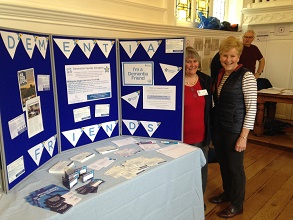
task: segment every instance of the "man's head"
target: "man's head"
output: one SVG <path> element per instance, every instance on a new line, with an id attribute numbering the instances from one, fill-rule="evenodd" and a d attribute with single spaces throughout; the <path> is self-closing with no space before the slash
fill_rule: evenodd
<path id="1" fill-rule="evenodd" d="M 255 37 L 255 32 L 252 30 L 247 30 L 243 35 L 243 45 L 246 47 L 250 47 L 250 46 L 252 43 Z"/>

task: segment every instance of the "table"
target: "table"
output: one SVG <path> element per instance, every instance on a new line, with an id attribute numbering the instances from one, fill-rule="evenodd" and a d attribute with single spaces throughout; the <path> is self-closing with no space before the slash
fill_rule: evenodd
<path id="1" fill-rule="evenodd" d="M 254 134 L 257 136 L 262 136 L 264 131 L 264 119 L 265 103 L 270 103 L 268 107 L 268 117 L 270 118 L 274 118 L 275 116 L 276 107 L 276 103 L 282 103 L 293 104 L 293 95 L 285 95 L 281 93 L 277 94 L 263 93 L 262 90 L 258 92 L 257 97 L 257 110 L 254 128 Z"/>
<path id="2" fill-rule="evenodd" d="M 20 219 L 24 220 L 45 219 L 68 219 L 73 220 L 78 219 L 91 220 L 111 220 L 115 219 L 124 220 L 168 220 L 172 219 L 185 220 L 204 220 L 204 216 L 203 197 L 201 179 L 201 168 L 205 163 L 205 159 L 201 150 L 195 147 L 194 151 L 175 159 L 166 156 L 155 151 L 144 151 L 135 155 L 134 157 L 159 157 L 164 159 L 168 162 L 153 167 L 132 179 L 128 180 L 121 177 L 116 179 L 103 173 L 112 166 L 95 172 L 95 178 L 100 178 L 106 181 L 99 188 L 98 193 L 94 194 L 83 195 L 77 194 L 77 196 L 82 197 L 82 201 L 65 213 L 61 214 L 30 205 L 24 199 L 29 193 L 35 190 L 51 184 L 62 186 L 61 179 L 61 174 L 49 174 L 47 170 L 60 160 L 67 160 L 72 156 L 84 151 L 95 152 L 96 145 L 105 146 L 111 144 L 110 140 L 106 140 L 83 147 L 78 148 L 68 152 L 64 152 L 53 158 L 47 163 L 15 187 L 7 194 L 1 195 L 0 200 L 0 219 Z M 95 157 L 81 165 L 87 165 L 105 156 L 96 153 Z M 117 160 L 113 166 L 133 158 L 119 158 L 116 154 Z M 83 185 L 80 181 L 72 190 Z M 139 147 L 135 143 L 125 147 Z M 106 156 L 115 156 L 112 152 Z M 159 145 L 163 147 L 161 143 Z"/>

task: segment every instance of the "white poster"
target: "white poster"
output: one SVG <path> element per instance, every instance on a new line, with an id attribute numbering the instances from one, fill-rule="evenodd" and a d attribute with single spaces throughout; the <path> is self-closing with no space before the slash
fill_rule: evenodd
<path id="1" fill-rule="evenodd" d="M 126 86 L 130 86 L 149 85 L 153 85 L 154 83 L 154 63 L 152 62 L 122 62 L 122 71 L 123 85 Z"/>
<path id="2" fill-rule="evenodd" d="M 183 53 L 183 47 L 184 39 L 166 39 L 166 48 L 165 52 L 168 53 Z"/>
<path id="3" fill-rule="evenodd" d="M 99 104 L 95 105 L 95 117 L 105 117 L 110 115 L 110 104 Z"/>
<path id="4" fill-rule="evenodd" d="M 143 89 L 143 109 L 167 110 L 175 110 L 176 98 L 176 87 L 174 86 L 144 86 Z"/>
<path id="5" fill-rule="evenodd" d="M 44 130 L 43 125 L 42 113 L 41 108 L 40 98 L 38 95 L 37 97 L 30 99 L 26 101 L 26 115 L 28 130 L 28 137 L 30 138 L 35 135 L 43 131 Z"/>
<path id="6" fill-rule="evenodd" d="M 7 168 L 8 182 L 10 183 L 12 182 L 20 176 L 25 172 L 24 162 L 23 155 L 16 160 L 8 165 L 7 164 Z"/>
<path id="7" fill-rule="evenodd" d="M 67 88 L 68 104 L 72 104 L 103 99 L 110 98 L 112 97 L 111 90 L 111 79 L 110 64 L 109 63 L 105 64 L 95 64 L 73 65 L 65 65 L 66 82 Z"/>
<path id="8" fill-rule="evenodd" d="M 74 122 L 76 123 L 82 121 L 87 120 L 91 118 L 90 107 L 91 106 L 87 106 L 85 107 L 74 109 L 73 108 Z"/>
<path id="9" fill-rule="evenodd" d="M 13 119 L 8 122 L 9 128 L 11 139 L 13 139 L 22 133 L 26 130 L 27 130 L 27 127 L 26 127 L 24 114 L 22 114 L 17 117 Z"/>
<path id="10" fill-rule="evenodd" d="M 49 91 L 50 89 L 50 75 L 37 75 L 37 85 L 38 91 Z"/>

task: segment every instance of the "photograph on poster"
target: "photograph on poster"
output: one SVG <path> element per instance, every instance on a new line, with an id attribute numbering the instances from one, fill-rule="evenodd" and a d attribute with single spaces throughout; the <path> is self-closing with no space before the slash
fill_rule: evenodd
<path id="1" fill-rule="evenodd" d="M 136 86 L 149 85 L 153 85 L 154 83 L 154 62 L 150 61 L 148 62 L 122 62 L 122 70 L 123 86 Z"/>
<path id="2" fill-rule="evenodd" d="M 21 70 L 17 72 L 18 77 L 18 81 L 20 94 L 21 103 L 23 110 L 24 112 L 26 108 L 26 101 L 37 96 L 35 79 L 34 76 L 34 69 L 32 68 L 29 69 Z"/>
<path id="3" fill-rule="evenodd" d="M 218 51 L 219 50 L 220 40 L 218 39 L 212 39 L 211 46 L 211 51 Z"/>
<path id="4" fill-rule="evenodd" d="M 211 47 L 211 39 L 209 38 L 205 38 L 204 49 L 204 55 L 210 55 Z"/>
<path id="5" fill-rule="evenodd" d="M 68 104 L 72 104 L 103 99 L 111 98 L 112 96 L 110 64 L 106 63 L 107 64 L 93 64 L 71 65 L 65 65 L 65 69 L 66 81 L 67 90 Z"/>
<path id="6" fill-rule="evenodd" d="M 166 110 L 175 110 L 176 100 L 176 87 L 174 86 L 144 86 L 143 89 L 143 109 L 147 109 Z"/>
<path id="7" fill-rule="evenodd" d="M 27 100 L 26 105 L 26 115 L 28 130 L 28 137 L 30 138 L 43 131 L 44 130 L 43 125 L 42 113 L 41 109 L 40 96 L 37 96 L 37 97 Z"/>
<path id="8" fill-rule="evenodd" d="M 203 48 L 204 42 L 202 38 L 195 38 L 194 41 L 194 45 L 193 46 L 195 50 L 199 51 L 203 51 Z"/>

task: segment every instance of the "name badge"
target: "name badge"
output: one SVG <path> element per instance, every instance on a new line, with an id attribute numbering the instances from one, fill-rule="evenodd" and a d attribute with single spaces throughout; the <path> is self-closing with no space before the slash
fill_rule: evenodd
<path id="1" fill-rule="evenodd" d="M 199 96 L 204 96 L 208 95 L 208 93 L 206 89 L 202 89 L 204 90 L 197 90 L 198 97 Z"/>

